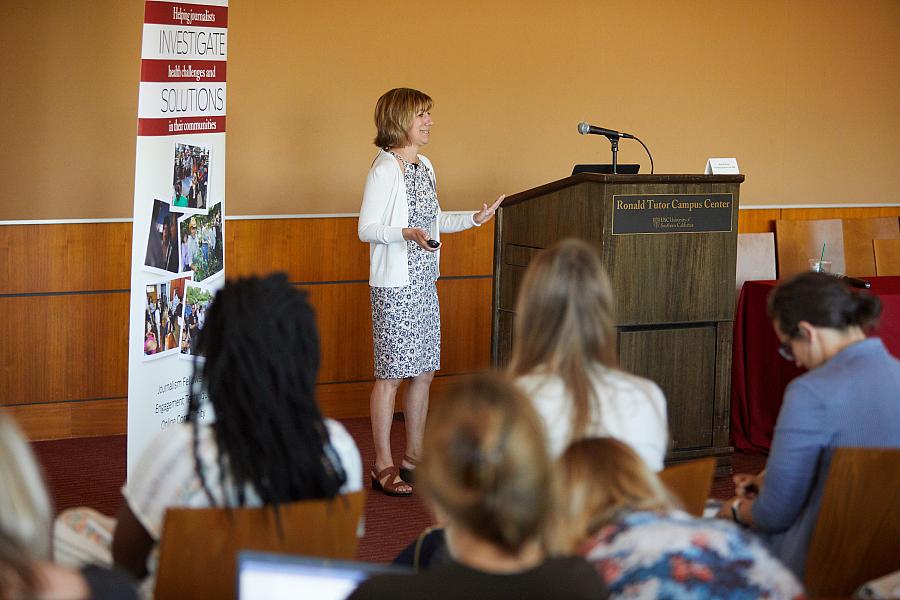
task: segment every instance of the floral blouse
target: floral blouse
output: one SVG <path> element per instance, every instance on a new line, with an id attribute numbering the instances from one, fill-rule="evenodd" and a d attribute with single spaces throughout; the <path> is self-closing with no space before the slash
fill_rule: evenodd
<path id="1" fill-rule="evenodd" d="M 592 563 L 607 585 L 612 599 L 651 598 L 690 599 L 723 598 L 738 600 L 763 598 L 778 599 L 805 599 L 804 589 L 791 572 L 770 553 L 761 541 L 729 522 L 719 520 L 697 519 L 679 510 L 668 513 L 640 512 L 627 513 L 611 524 L 604 527 L 582 545 L 578 552 Z"/>

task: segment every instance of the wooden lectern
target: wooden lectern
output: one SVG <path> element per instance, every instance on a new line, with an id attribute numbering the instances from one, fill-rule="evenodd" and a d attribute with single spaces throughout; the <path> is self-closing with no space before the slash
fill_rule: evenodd
<path id="1" fill-rule="evenodd" d="M 717 458 L 720 473 L 730 470 L 729 415 L 738 205 L 741 175 L 614 175 L 580 174 L 507 197 L 498 213 L 495 229 L 492 352 L 494 366 L 505 366 L 510 358 L 515 305 L 519 284 L 532 257 L 558 240 L 570 237 L 582 238 L 596 247 L 611 278 L 617 301 L 618 352 L 621 368 L 658 382 L 668 401 L 670 448 L 668 463 L 712 455 Z"/>

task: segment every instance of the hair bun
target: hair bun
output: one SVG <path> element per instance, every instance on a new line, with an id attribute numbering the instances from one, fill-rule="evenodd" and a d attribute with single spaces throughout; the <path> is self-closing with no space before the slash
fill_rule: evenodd
<path id="1" fill-rule="evenodd" d="M 853 321 L 856 323 L 865 331 L 871 330 L 876 325 L 882 310 L 882 304 L 879 298 L 867 292 L 861 291 L 852 292 L 856 300 Z"/>

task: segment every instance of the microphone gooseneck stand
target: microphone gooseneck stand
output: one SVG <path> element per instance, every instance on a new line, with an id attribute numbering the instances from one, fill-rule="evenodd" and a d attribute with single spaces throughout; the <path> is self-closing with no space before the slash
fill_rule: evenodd
<path id="1" fill-rule="evenodd" d="M 619 138 L 616 136 L 606 136 L 609 141 L 611 145 L 612 157 L 612 173 L 617 175 L 617 159 Z"/>
<path id="2" fill-rule="evenodd" d="M 618 148 L 620 136 L 606 135 L 611 145 L 612 159 L 612 173 L 617 175 L 617 160 Z M 630 137 L 640 143 L 645 150 L 651 163 L 651 174 L 654 174 L 655 167 L 652 155 L 646 145 L 638 137 L 631 135 Z"/>

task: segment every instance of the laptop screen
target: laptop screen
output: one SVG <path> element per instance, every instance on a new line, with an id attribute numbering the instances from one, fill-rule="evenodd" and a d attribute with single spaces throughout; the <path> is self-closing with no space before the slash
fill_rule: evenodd
<path id="1" fill-rule="evenodd" d="M 572 176 L 576 175 L 580 173 L 613 174 L 613 168 L 612 164 L 577 164 L 573 169 Z M 640 164 L 618 164 L 616 170 L 617 174 L 636 174 L 639 172 Z"/>
<path id="2" fill-rule="evenodd" d="M 344 600 L 353 592 L 359 583 L 375 573 L 412 573 L 408 569 L 383 564 L 342 561 L 328 559 L 244 551 L 238 555 L 238 600 L 282 600 L 304 598 L 314 598 L 324 600 Z"/>

